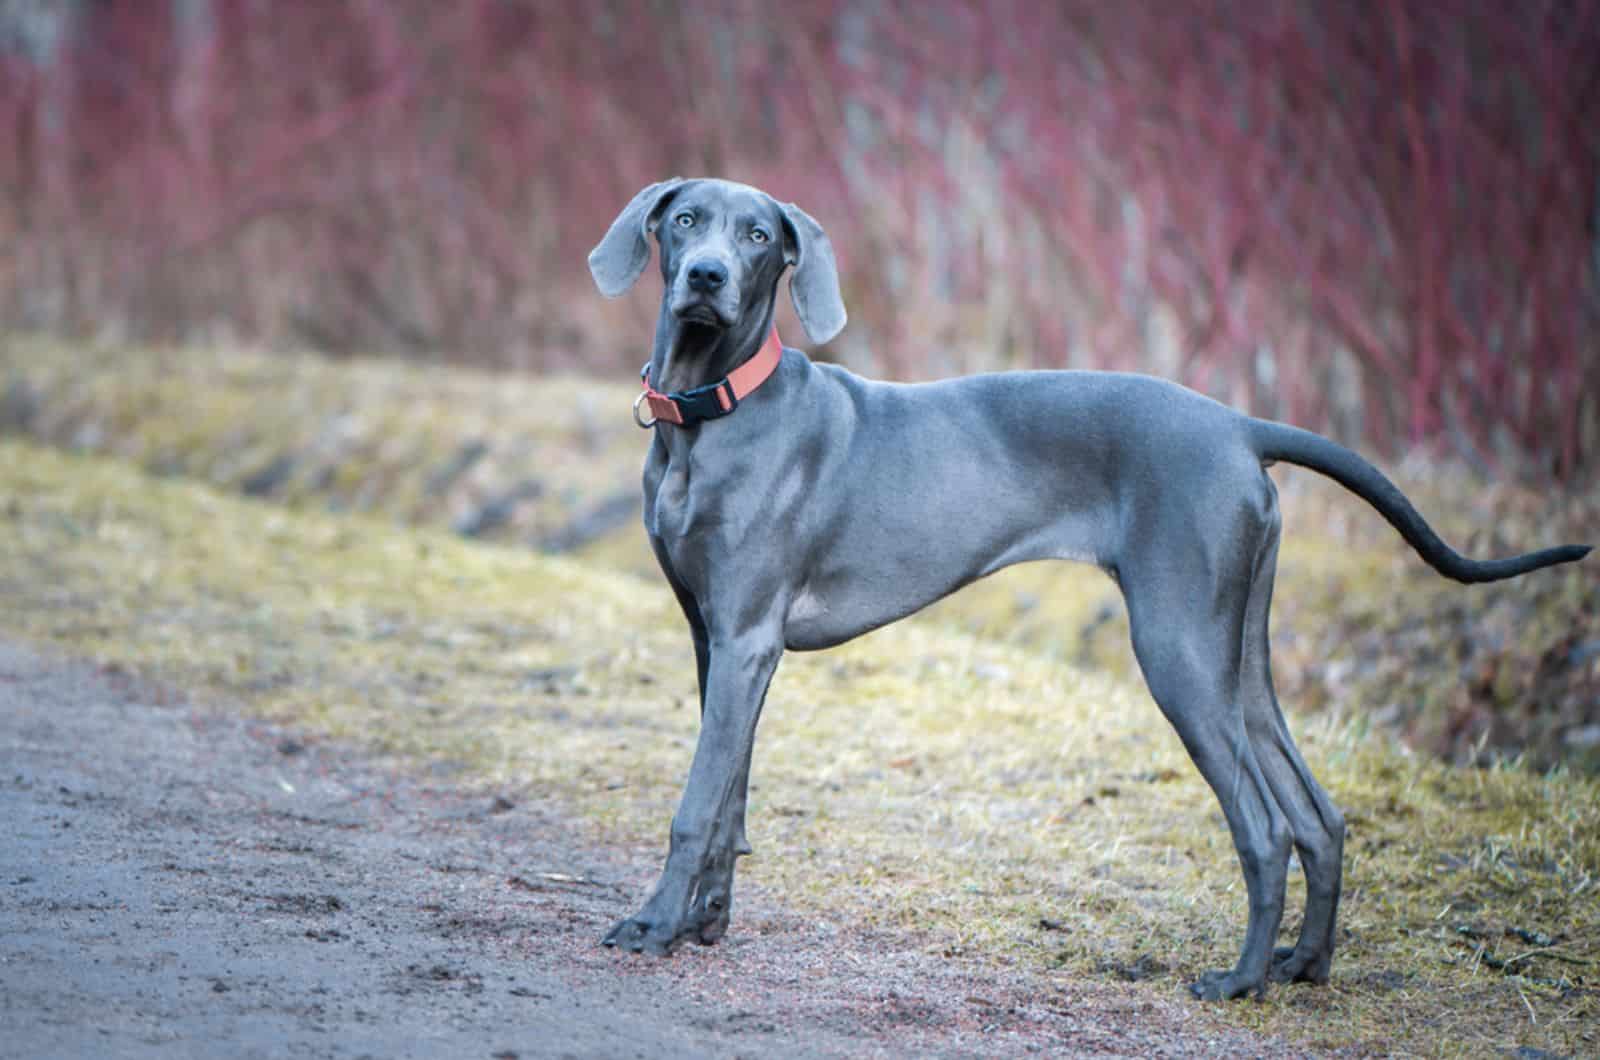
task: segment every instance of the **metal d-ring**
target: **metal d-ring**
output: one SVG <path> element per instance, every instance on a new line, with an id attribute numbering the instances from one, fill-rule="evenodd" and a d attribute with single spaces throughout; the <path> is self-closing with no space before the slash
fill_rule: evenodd
<path id="1" fill-rule="evenodd" d="M 649 396 L 648 392 L 641 392 L 634 402 L 632 407 L 633 417 L 638 427 L 647 429 L 657 423 L 658 417 L 653 416 L 647 421 L 642 418 L 640 412 L 640 406 Z"/>

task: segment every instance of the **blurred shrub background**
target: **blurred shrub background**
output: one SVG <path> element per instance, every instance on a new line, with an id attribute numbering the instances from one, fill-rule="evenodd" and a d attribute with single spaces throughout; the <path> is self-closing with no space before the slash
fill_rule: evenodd
<path id="1" fill-rule="evenodd" d="M 1387 0 L 1363 3 L 1055 0 L 563 2 L 559 0 L 8 0 L 0 12 L 0 290 L 4 326 L 108 343 L 244 344 L 269 349 L 393 352 L 499 368 L 630 373 L 641 359 L 653 296 L 649 283 L 621 303 L 604 303 L 588 284 L 583 255 L 638 186 L 675 173 L 745 179 L 809 209 L 835 234 L 853 324 L 825 355 L 886 377 L 917 378 L 1007 366 L 1090 366 L 1153 370 L 1243 406 L 1394 455 L 1410 447 L 1461 458 L 1485 471 L 1536 478 L 1592 476 L 1600 434 L 1600 6 L 1592 0 Z"/>

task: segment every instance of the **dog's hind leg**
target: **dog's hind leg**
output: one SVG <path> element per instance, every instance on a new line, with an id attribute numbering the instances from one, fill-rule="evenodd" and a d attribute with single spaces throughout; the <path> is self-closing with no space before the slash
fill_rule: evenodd
<path id="1" fill-rule="evenodd" d="M 1293 742 L 1274 692 L 1270 668 L 1268 619 L 1276 565 L 1279 523 L 1275 509 L 1256 567 L 1246 615 L 1241 654 L 1241 691 L 1246 727 L 1254 753 L 1273 795 L 1288 819 L 1307 884 L 1306 913 L 1296 947 L 1276 950 L 1270 975 L 1274 981 L 1326 982 L 1330 972 L 1342 875 L 1343 818 L 1313 776 Z"/>
<path id="2" fill-rule="evenodd" d="M 1241 648 L 1265 511 L 1245 504 L 1220 526 L 1214 513 L 1204 517 L 1212 532 L 1195 534 L 1199 521 L 1143 527 L 1137 538 L 1147 546 L 1141 554 L 1126 557 L 1116 568 L 1128 604 L 1134 649 L 1151 692 L 1221 804 L 1243 870 L 1248 898 L 1248 926 L 1237 964 L 1232 970 L 1207 972 L 1190 987 L 1194 995 L 1210 1001 L 1263 993 L 1283 910 L 1292 829 L 1252 748 L 1242 707 Z"/>

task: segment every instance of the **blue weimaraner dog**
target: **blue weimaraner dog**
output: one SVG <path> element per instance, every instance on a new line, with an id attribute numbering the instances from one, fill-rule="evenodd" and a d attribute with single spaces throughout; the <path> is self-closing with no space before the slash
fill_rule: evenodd
<path id="1" fill-rule="evenodd" d="M 812 217 L 753 188 L 723 181 L 672 179 L 646 187 L 625 207 L 588 259 L 594 280 L 608 298 L 629 290 L 649 263 L 651 234 L 657 237 L 665 289 L 645 378 L 653 442 L 643 472 L 643 519 L 651 545 L 691 627 L 701 694 L 701 728 L 660 881 L 641 909 L 608 932 L 605 945 L 665 955 L 684 939 L 713 944 L 729 927 L 735 859 L 748 851 L 744 814 L 752 744 L 769 682 L 784 650 L 825 649 L 910 614 L 974 580 L 1013 563 L 1050 558 L 1088 561 L 1106 569 L 1125 594 L 1136 656 L 1152 694 L 1221 803 L 1244 872 L 1249 922 L 1236 968 L 1205 974 L 1191 989 L 1206 1000 L 1261 994 L 1267 981 L 1328 980 L 1341 882 L 1344 822 L 1293 744 L 1273 692 L 1268 655 L 1268 617 L 1280 528 L 1275 489 L 1264 468 L 1281 460 L 1325 473 L 1367 501 L 1441 574 L 1466 583 L 1501 579 L 1582 557 L 1589 549 L 1574 545 L 1486 563 L 1462 557 L 1438 538 L 1401 492 L 1360 456 L 1311 432 L 1247 416 L 1173 383 L 1141 375 L 1087 371 L 1009 372 L 920 384 L 872 382 L 777 344 L 773 323 L 778 281 L 787 267 L 797 315 L 814 344 L 831 340 L 846 322 L 830 240 Z M 1292 843 L 1308 882 L 1306 915 L 1296 946 L 1275 951 Z"/>

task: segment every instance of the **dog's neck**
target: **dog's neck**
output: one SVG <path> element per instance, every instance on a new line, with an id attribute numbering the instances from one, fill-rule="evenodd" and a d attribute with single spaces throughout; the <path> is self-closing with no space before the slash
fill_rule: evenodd
<path id="1" fill-rule="evenodd" d="M 757 353 L 772 328 L 775 302 L 769 301 L 764 313 L 750 315 L 732 328 L 724 329 L 680 321 L 663 305 L 658 319 L 649 371 L 649 381 L 657 390 L 668 393 L 687 390 L 719 381 Z"/>

